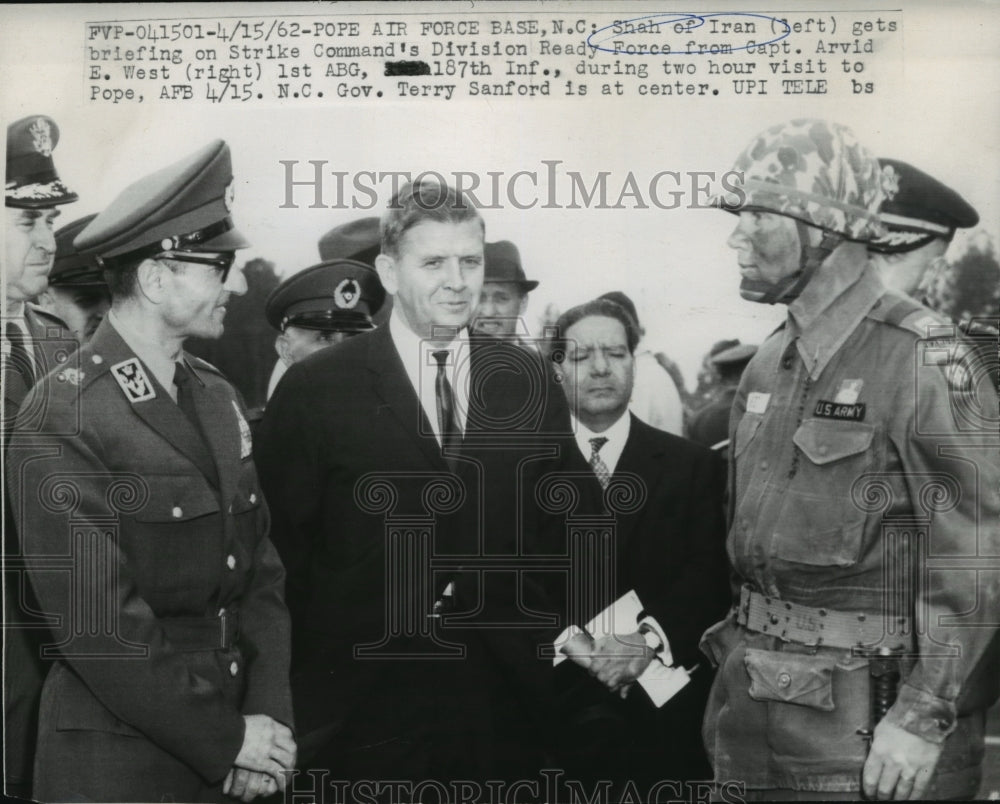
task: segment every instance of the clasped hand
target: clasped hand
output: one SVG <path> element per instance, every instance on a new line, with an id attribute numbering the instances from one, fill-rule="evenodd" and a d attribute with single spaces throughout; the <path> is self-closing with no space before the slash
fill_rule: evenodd
<path id="1" fill-rule="evenodd" d="M 243 744 L 232 768 L 227 775 L 223 788 L 223 793 L 246 803 L 261 795 L 270 795 L 279 789 L 284 791 L 286 784 L 285 770 L 292 771 L 295 766 L 297 748 L 290 729 L 265 714 L 243 716 L 246 724 Z"/>
<path id="2" fill-rule="evenodd" d="M 637 631 L 628 634 L 608 636 L 595 640 L 583 634 L 576 634 L 568 640 L 562 650 L 570 659 L 585 669 L 612 692 L 618 692 L 624 699 L 631 684 L 641 676 L 656 654 L 647 646 L 641 633 Z"/>

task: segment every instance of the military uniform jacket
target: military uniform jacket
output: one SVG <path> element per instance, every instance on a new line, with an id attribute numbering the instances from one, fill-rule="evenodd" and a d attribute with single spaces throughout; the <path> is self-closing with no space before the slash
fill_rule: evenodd
<path id="1" fill-rule="evenodd" d="M 888 721 L 931 741 L 942 742 L 955 730 L 962 687 L 993 636 L 1000 593 L 997 573 L 983 563 L 1000 553 L 1000 470 L 996 442 L 996 396 L 971 395 L 969 381 L 976 371 L 956 360 L 956 341 L 927 339 L 927 327 L 948 324 L 923 307 L 885 289 L 869 266 L 846 263 L 835 253 L 789 309 L 789 322 L 766 341 L 746 369 L 733 408 L 731 422 L 731 520 L 727 549 L 739 580 L 761 594 L 816 608 L 908 619 L 898 628 L 918 657 L 910 663 Z M 803 703 L 821 686 L 779 675 L 767 681 L 771 666 L 762 660 L 751 674 L 756 690 L 773 683 L 776 694 L 765 698 Z M 737 753 L 718 748 L 716 772 L 723 778 L 753 778 L 753 786 L 794 786 L 787 778 L 767 777 L 767 765 L 741 766 Z M 775 719 L 757 733 L 743 722 L 758 744 L 772 743 Z M 847 787 L 811 787 L 817 789 L 857 789 L 856 768 L 841 780 Z M 843 689 L 834 704 L 838 711 L 847 703 Z M 938 771 L 947 765 L 948 744 Z M 772 754 L 772 770 L 783 762 Z M 717 686 L 727 678 L 721 669 Z"/>
<path id="2" fill-rule="evenodd" d="M 37 616 L 37 604 L 30 589 L 20 560 L 21 550 L 9 504 L 5 504 L 4 518 L 4 547 L 7 560 L 5 591 L 7 606 L 5 621 L 8 625 L 4 635 L 4 708 L 6 728 L 4 739 L 4 776 L 7 793 L 28 797 L 36 734 L 38 702 L 46 667 L 39 657 L 38 645 L 45 621 Z M 32 341 L 35 381 L 39 381 L 46 373 L 65 364 L 75 364 L 76 339 L 60 318 L 28 303 L 23 314 Z M 20 407 L 29 391 L 29 385 L 23 373 L 15 368 L 4 372 L 4 460 L 6 460 L 6 440 L 14 424 Z M 10 627 L 15 623 L 27 627 Z"/>
<path id="3" fill-rule="evenodd" d="M 289 725 L 292 720 L 288 677 L 290 627 L 283 599 L 284 570 L 267 536 L 268 514 L 258 485 L 242 403 L 228 382 L 209 364 L 190 357 L 192 395 L 205 436 L 204 440 L 106 319 L 80 354 L 80 367 L 55 372 L 32 392 L 44 395 L 44 425 L 34 433 L 14 433 L 8 481 L 17 525 L 29 562 L 30 577 L 43 611 L 59 618 L 53 634 L 59 658 L 43 690 L 37 778 L 70 780 L 93 774 L 84 764 L 96 759 L 61 751 L 60 735 L 80 730 L 133 737 L 115 746 L 118 755 L 95 760 L 113 763 L 105 796 L 128 787 L 127 774 L 148 774 L 144 787 L 152 797 L 167 789 L 148 768 L 127 762 L 128 752 L 152 744 L 206 783 L 221 781 L 241 749 L 245 714 L 263 713 Z M 232 629 L 238 611 L 239 635 L 220 636 L 220 613 Z"/>

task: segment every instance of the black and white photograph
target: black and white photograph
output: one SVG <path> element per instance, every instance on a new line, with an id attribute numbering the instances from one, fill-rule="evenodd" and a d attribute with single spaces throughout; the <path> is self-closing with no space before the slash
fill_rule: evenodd
<path id="1" fill-rule="evenodd" d="M 7 131 L 2 276 L 3 668 L 3 792 L 8 799 L 44 802 L 260 802 L 266 804 L 507 804 L 1000 799 L 1000 5 L 902 0 L 890 9 L 831 0 L 778 4 L 560 0 L 385 2 L 7 4 L 0 8 L 0 117 Z"/>

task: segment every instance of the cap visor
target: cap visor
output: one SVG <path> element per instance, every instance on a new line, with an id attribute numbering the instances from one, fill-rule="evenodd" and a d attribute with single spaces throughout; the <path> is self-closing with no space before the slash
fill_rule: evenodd
<path id="1" fill-rule="evenodd" d="M 251 244 L 238 230 L 234 228 L 216 237 L 202 243 L 198 244 L 198 250 L 207 252 L 214 251 L 231 251 L 249 247 Z"/>

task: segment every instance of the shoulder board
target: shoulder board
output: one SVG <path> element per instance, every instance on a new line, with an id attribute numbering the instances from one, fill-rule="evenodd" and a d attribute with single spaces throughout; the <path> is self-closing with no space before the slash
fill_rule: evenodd
<path id="1" fill-rule="evenodd" d="M 891 326 L 909 331 L 922 338 L 930 337 L 936 334 L 948 336 L 949 332 L 943 332 L 942 328 L 953 327 L 952 322 L 946 318 L 906 296 L 892 292 L 888 292 L 880 298 L 878 303 L 868 312 L 867 317 L 872 320 L 883 322 Z"/>
<path id="2" fill-rule="evenodd" d="M 187 361 L 192 367 L 212 373 L 224 379 L 227 379 L 223 373 L 220 370 L 210 363 L 201 358 L 186 352 L 184 354 Z"/>

